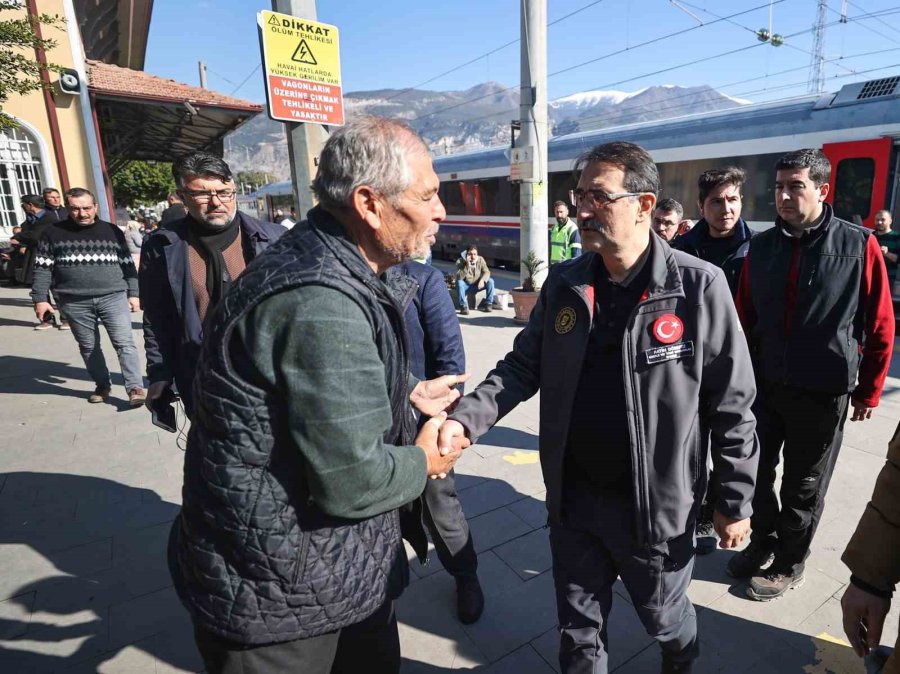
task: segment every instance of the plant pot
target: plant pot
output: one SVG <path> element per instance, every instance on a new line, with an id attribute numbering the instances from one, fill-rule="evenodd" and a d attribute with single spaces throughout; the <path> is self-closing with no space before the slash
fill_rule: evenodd
<path id="1" fill-rule="evenodd" d="M 539 296 L 539 291 L 526 291 L 521 288 L 513 288 L 510 292 L 513 299 L 513 303 L 515 312 L 514 321 L 520 324 L 526 324 L 529 320 L 530 316 Z"/>

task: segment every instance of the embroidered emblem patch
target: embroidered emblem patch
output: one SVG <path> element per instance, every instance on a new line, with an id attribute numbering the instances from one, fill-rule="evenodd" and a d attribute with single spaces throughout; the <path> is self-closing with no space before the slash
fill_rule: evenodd
<path id="1" fill-rule="evenodd" d="M 555 331 L 561 335 L 568 333 L 575 327 L 576 321 L 576 315 L 574 310 L 570 307 L 565 307 L 560 310 L 555 320 Z"/>
<path id="2" fill-rule="evenodd" d="M 652 328 L 653 335 L 661 344 L 671 344 L 676 342 L 682 338 L 684 330 L 682 321 L 678 317 L 673 314 L 664 314 L 655 321 Z"/>

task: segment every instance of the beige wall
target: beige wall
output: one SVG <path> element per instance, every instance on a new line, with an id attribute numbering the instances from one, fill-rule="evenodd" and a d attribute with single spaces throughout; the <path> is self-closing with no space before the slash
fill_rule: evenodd
<path id="1" fill-rule="evenodd" d="M 86 187 L 96 193 L 96 187 L 92 178 L 90 161 L 82 119 L 79 96 L 59 93 L 56 73 L 50 73 L 53 95 L 70 186 Z M 59 188 L 62 184 L 43 93 L 38 91 L 23 97 L 19 96 L 11 97 L 3 106 L 3 111 L 23 121 L 40 135 L 48 151 L 44 159 L 49 166 L 51 175 L 44 175 L 45 184 Z M 55 28 L 42 27 L 43 38 L 54 40 L 58 45 L 47 53 L 48 62 L 67 68 L 75 67 L 66 25 Z M 64 0 L 37 0 L 38 12 L 64 16 Z M 11 10 L 3 12 L 3 18 L 11 18 L 15 12 Z M 28 58 L 35 58 L 34 51 L 29 51 Z M 80 43 L 75 53 L 82 54 Z M 86 90 L 87 83 L 82 81 L 82 87 Z M 79 34 L 76 25 L 75 34 Z M 23 8 L 21 15 L 26 15 Z"/>

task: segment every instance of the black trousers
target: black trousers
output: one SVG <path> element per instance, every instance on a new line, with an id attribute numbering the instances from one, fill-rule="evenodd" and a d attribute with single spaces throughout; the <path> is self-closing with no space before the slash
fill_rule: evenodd
<path id="1" fill-rule="evenodd" d="M 760 457 L 756 489 L 753 502 L 752 541 L 775 553 L 773 570 L 794 574 L 802 572 L 814 534 L 823 511 L 825 497 L 841 446 L 849 399 L 848 394 L 836 395 L 762 382 L 754 408 L 760 445 Z M 782 449 L 784 457 L 780 504 L 775 492 L 776 471 Z"/>
<path id="2" fill-rule="evenodd" d="M 195 639 L 205 665 L 207 674 L 271 674 L 285 672 L 296 672 L 306 674 L 398 674 L 401 664 L 398 628 L 392 600 L 388 601 L 374 614 L 361 622 L 327 634 L 311 638 L 261 646 L 247 646 L 220 638 L 200 628 L 195 627 Z"/>
<path id="3" fill-rule="evenodd" d="M 477 557 L 468 525 L 457 495 L 453 470 L 444 480 L 428 480 L 423 494 L 425 522 L 430 532 L 438 558 L 446 570 L 456 578 L 474 578 L 477 574 Z"/>
<path id="4" fill-rule="evenodd" d="M 559 661 L 563 674 L 607 674 L 609 648 L 607 630 L 612 603 L 612 588 L 617 577 L 621 577 L 646 632 L 660 643 L 664 658 L 674 663 L 687 663 L 699 656 L 696 613 L 687 596 L 687 590 L 691 580 L 694 558 L 693 528 L 666 543 L 643 547 L 635 542 L 633 530 L 635 518 L 629 496 L 593 493 L 585 486 L 568 486 L 564 504 L 563 525 L 551 524 L 550 536 L 559 623 L 561 632 Z"/>

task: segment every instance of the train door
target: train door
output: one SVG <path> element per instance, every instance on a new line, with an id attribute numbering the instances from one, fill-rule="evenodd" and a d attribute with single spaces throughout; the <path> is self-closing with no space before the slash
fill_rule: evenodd
<path id="1" fill-rule="evenodd" d="M 889 138 L 878 138 L 870 140 L 825 144 L 822 150 L 831 163 L 832 169 L 828 202 L 832 204 L 837 217 L 873 228 L 875 212 L 887 206 L 891 195 L 889 181 L 893 172 L 891 162 L 893 141 Z"/>

